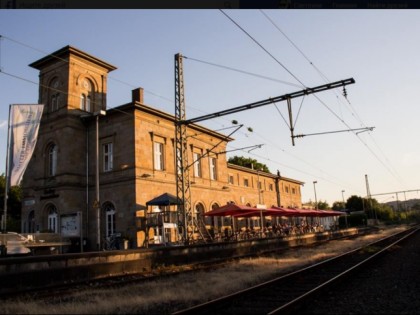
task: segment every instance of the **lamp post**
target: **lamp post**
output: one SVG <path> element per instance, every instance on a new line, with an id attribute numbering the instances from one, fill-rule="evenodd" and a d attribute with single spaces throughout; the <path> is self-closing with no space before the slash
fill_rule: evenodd
<path id="1" fill-rule="evenodd" d="M 315 200 L 316 210 L 318 210 L 318 205 L 317 201 L 316 188 L 315 183 L 316 185 L 317 181 L 313 181 L 314 189 L 315 196 Z"/>
<path id="2" fill-rule="evenodd" d="M 258 192 L 259 202 L 258 207 L 262 207 L 261 204 L 262 204 L 261 195 L 261 190 L 259 174 L 259 168 L 256 169 L 257 173 L 257 184 Z M 260 208 L 260 212 L 261 230 L 261 234 L 263 231 L 263 221 L 262 208 Z"/>
<path id="3" fill-rule="evenodd" d="M 98 111 L 93 113 L 96 119 L 96 140 L 95 138 L 96 146 L 96 151 L 95 155 L 96 163 L 96 168 L 95 191 L 95 199 L 93 204 L 93 208 L 96 208 L 97 224 L 97 250 L 99 251 L 101 246 L 101 242 L 100 223 L 100 208 L 99 185 L 99 116 L 104 116 L 106 115 L 106 111 L 102 110 Z"/>
<path id="4" fill-rule="evenodd" d="M 345 205 L 344 194 L 345 190 L 340 191 L 342 192 L 343 208 L 345 210 Z M 347 217 L 347 212 L 345 211 L 345 220 L 346 228 L 348 228 Z"/>

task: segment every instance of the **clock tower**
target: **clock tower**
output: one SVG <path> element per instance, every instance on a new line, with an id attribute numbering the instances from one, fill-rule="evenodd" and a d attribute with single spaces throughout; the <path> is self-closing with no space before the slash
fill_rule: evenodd
<path id="1" fill-rule="evenodd" d="M 22 213 L 22 231 L 29 233 L 38 231 L 59 233 L 63 231 L 64 220 L 70 221 L 69 216 L 81 217 L 78 234 L 91 239 L 94 228 L 86 225 L 93 214 L 89 214 L 92 208 L 94 185 L 95 168 L 97 163 L 94 152 L 95 143 L 94 138 L 101 135 L 101 130 L 96 135 L 94 113 L 106 111 L 107 74 L 117 68 L 72 46 L 66 46 L 43 58 L 30 64 L 32 68 L 39 70 L 39 103 L 44 105 L 44 110 L 40 125 L 37 143 L 33 154 L 22 181 L 23 196 Z"/>

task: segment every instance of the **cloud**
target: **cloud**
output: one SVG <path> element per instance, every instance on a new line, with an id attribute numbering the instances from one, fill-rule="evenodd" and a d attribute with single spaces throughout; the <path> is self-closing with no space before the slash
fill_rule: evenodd
<path id="1" fill-rule="evenodd" d="M 7 120 L 0 120 L 0 129 L 3 130 L 1 129 L 6 129 L 8 124 L 7 125 Z"/>

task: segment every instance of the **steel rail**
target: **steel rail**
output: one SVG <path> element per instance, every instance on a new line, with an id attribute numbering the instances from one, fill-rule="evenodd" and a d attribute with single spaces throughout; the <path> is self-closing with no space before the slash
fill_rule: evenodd
<path id="1" fill-rule="evenodd" d="M 416 226 L 402 232 L 399 232 L 337 256 L 328 259 L 254 286 L 206 302 L 192 307 L 176 311 L 172 315 L 189 314 L 195 314 L 200 313 L 201 315 L 214 313 L 221 314 L 272 314 L 287 313 L 297 305 L 337 281 L 345 277 L 358 268 L 368 263 L 391 247 L 417 232 L 419 228 Z M 369 252 L 373 249 L 374 253 Z"/>

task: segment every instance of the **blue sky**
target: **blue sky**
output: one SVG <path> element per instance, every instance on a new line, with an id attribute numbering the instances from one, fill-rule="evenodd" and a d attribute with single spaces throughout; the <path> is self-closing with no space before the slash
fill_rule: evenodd
<path id="1" fill-rule="evenodd" d="M 0 10 L 0 141 L 0 172 L 4 172 L 9 103 L 36 103 L 38 99 L 38 71 L 27 66 L 32 62 L 67 45 L 72 45 L 117 67 L 108 77 L 108 108 L 130 102 L 132 88 L 144 87 L 146 104 L 174 114 L 174 54 L 179 53 L 189 58 L 184 60 L 184 73 L 187 113 L 190 118 L 296 91 L 330 82 L 353 78 L 357 83 L 346 86 L 347 100 L 342 95 L 342 88 L 292 100 L 296 134 L 311 134 L 375 126 L 372 132 L 343 132 L 297 138 L 292 146 L 289 129 L 283 119 L 288 119 L 286 102 L 271 105 L 203 122 L 204 126 L 214 129 L 230 126 L 233 119 L 253 129 L 252 134 L 243 128 L 232 136 L 237 139 L 229 145 L 229 150 L 264 143 L 261 148 L 251 152 L 237 151 L 231 154 L 249 156 L 266 164 L 274 174 L 278 169 L 283 176 L 303 181 L 303 201 L 315 200 L 313 181 L 317 181 L 316 188 L 317 199 L 329 202 L 342 201 L 342 189 L 346 200 L 350 195 L 366 196 L 365 175 L 368 175 L 371 194 L 378 194 L 419 189 L 420 145 L 420 108 L 418 91 L 420 86 L 420 36 L 420 10 L 228 10 L 224 12 L 247 32 L 250 37 L 219 10 Z M 419 198 L 418 191 L 398 195 L 399 200 Z M 379 201 L 391 201 L 397 199 L 395 195 L 376 196 Z M 210 65 L 196 60 L 236 69 L 240 72 Z"/>

